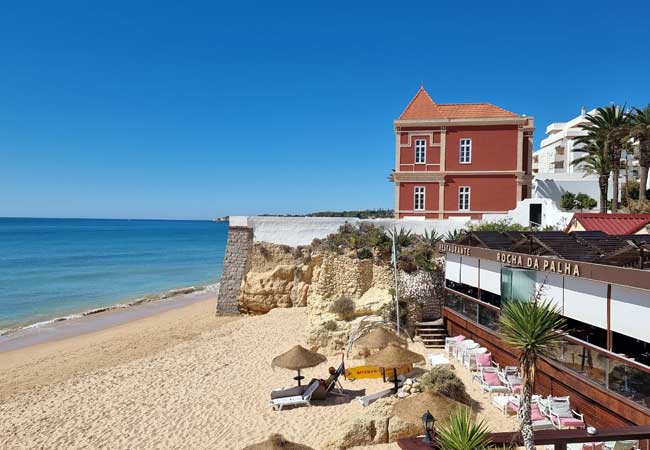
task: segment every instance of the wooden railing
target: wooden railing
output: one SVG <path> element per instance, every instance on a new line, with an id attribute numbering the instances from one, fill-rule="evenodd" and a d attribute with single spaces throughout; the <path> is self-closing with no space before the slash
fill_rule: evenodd
<path id="1" fill-rule="evenodd" d="M 552 430 L 542 430 L 534 432 L 534 441 L 536 446 L 554 446 L 554 450 L 567 450 L 567 444 L 577 443 L 608 442 L 635 440 L 641 441 L 650 439 L 650 426 L 633 426 L 627 427 L 600 429 L 594 434 L 590 434 L 584 429 Z M 491 442 L 490 446 L 500 448 L 508 447 L 512 448 L 524 445 L 519 432 L 501 432 L 490 434 Z M 412 437 L 396 441 L 398 445 L 402 450 L 425 450 L 438 449 L 437 444 L 424 444 L 422 437 Z"/>

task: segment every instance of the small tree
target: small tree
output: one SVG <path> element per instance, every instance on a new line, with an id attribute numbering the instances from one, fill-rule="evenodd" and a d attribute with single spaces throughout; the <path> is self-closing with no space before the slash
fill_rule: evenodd
<path id="1" fill-rule="evenodd" d="M 569 211 L 575 209 L 576 205 L 576 195 L 571 192 L 565 192 L 561 197 L 560 205 L 562 209 Z"/>
<path id="2" fill-rule="evenodd" d="M 519 353 L 519 361 L 522 378 L 521 405 L 518 411 L 518 415 L 522 437 L 526 450 L 535 450 L 531 414 L 531 405 L 536 363 L 539 357 L 552 355 L 554 348 L 561 343 L 561 336 L 565 333 L 566 321 L 553 306 L 551 302 L 541 300 L 542 287 L 530 301 L 507 300 L 503 303 L 499 320 L 499 333 L 502 340 Z"/>
<path id="3" fill-rule="evenodd" d="M 584 193 L 578 193 L 575 197 L 575 208 L 579 210 L 591 210 L 597 206 L 597 202 L 595 199 Z"/>

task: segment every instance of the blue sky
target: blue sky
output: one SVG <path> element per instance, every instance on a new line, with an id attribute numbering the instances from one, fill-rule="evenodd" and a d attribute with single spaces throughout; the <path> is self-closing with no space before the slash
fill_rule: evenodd
<path id="1" fill-rule="evenodd" d="M 3 4 L 0 25 L 0 216 L 158 218 L 208 218 L 226 214 L 301 213 L 320 210 L 392 207 L 394 189 L 386 179 L 394 162 L 393 122 L 423 82 L 436 102 L 491 102 L 515 112 L 536 116 L 536 144 L 548 123 L 575 117 L 582 104 L 590 108 L 614 101 L 643 106 L 650 101 L 650 55 L 646 31 L 650 8 L 645 2 L 407 2 L 320 2 L 258 2 L 49 2 Z"/>

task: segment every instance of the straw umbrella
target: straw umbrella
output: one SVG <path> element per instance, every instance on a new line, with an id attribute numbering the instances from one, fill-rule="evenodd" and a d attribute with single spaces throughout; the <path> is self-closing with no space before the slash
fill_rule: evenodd
<path id="1" fill-rule="evenodd" d="M 370 349 L 382 349 L 392 343 L 403 346 L 407 343 L 404 339 L 383 327 L 380 326 L 372 329 L 372 330 L 357 340 L 354 345 L 356 345 Z"/>
<path id="2" fill-rule="evenodd" d="M 299 345 L 296 345 L 286 352 L 276 357 L 272 361 L 272 367 L 279 367 L 291 370 L 298 370 L 298 376 L 293 378 L 298 381 L 298 386 L 300 386 L 303 378 L 300 373 L 301 369 L 312 367 L 314 367 L 328 360 L 324 355 L 309 350 Z"/>
<path id="3" fill-rule="evenodd" d="M 420 354 L 394 344 L 389 344 L 389 345 L 375 354 L 367 357 L 366 362 L 370 365 L 376 366 L 385 369 L 394 369 L 395 394 L 397 393 L 398 387 L 397 372 L 397 368 L 402 366 L 424 361 L 424 357 Z"/>
<path id="4" fill-rule="evenodd" d="M 282 435 L 278 434 L 273 434 L 266 440 L 262 442 L 245 447 L 243 450 L 314 450 L 313 448 L 303 445 L 291 442 L 286 440 Z"/>

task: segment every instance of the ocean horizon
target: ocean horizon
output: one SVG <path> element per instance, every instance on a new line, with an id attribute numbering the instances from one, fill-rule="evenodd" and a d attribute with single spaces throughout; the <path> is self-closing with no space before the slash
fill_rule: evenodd
<path id="1" fill-rule="evenodd" d="M 189 286 L 206 286 L 218 282 L 221 272 L 227 239 L 228 223 L 207 220 L 46 218 L 0 218 L 0 331 L 119 304 Z"/>

